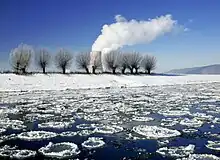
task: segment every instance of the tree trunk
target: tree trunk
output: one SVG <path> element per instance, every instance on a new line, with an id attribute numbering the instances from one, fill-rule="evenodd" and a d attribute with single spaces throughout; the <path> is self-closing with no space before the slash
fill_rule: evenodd
<path id="1" fill-rule="evenodd" d="M 67 73 L 66 72 L 66 68 L 64 67 L 61 69 L 63 70 L 63 74 Z"/>
<path id="2" fill-rule="evenodd" d="M 43 74 L 47 73 L 46 72 L 46 70 L 44 66 L 43 68 Z"/>
<path id="3" fill-rule="evenodd" d="M 96 70 L 94 66 L 92 66 L 92 73 L 95 74 L 95 70 Z"/>
<path id="4" fill-rule="evenodd" d="M 138 74 L 138 68 L 135 68 L 135 73 Z"/>
<path id="5" fill-rule="evenodd" d="M 89 69 L 88 68 L 84 68 L 86 69 L 86 73 L 89 74 Z"/>
<path id="6" fill-rule="evenodd" d="M 133 74 L 133 68 L 130 68 L 130 73 Z"/>
<path id="7" fill-rule="evenodd" d="M 116 72 L 116 68 L 113 68 L 112 71 L 114 75 Z"/>
<path id="8" fill-rule="evenodd" d="M 124 68 L 126 67 L 122 68 L 121 72 L 123 73 L 121 74 L 125 74 L 125 72 L 126 68 Z"/>
<path id="9" fill-rule="evenodd" d="M 151 70 L 150 69 L 146 71 L 148 72 L 146 73 L 151 74 L 150 72 Z"/>
<path id="10" fill-rule="evenodd" d="M 26 72 L 26 68 L 25 67 L 21 69 L 23 74 L 27 73 Z"/>

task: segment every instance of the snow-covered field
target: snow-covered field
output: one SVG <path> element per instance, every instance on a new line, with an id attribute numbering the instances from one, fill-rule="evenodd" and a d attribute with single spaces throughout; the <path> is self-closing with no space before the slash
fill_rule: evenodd
<path id="1" fill-rule="evenodd" d="M 220 152 L 220 76 L 205 75 L 177 76 L 124 76 L 102 75 L 43 75 L 19 76 L 11 74 L 1 74 L 0 80 L 0 158 L 5 157 L 15 159 L 19 159 L 28 158 L 37 160 L 38 159 L 54 158 L 79 159 L 113 160 L 122 159 L 126 160 L 131 159 L 141 159 L 160 160 L 165 159 L 196 160 L 219 160 Z"/>
<path id="2" fill-rule="evenodd" d="M 55 90 L 78 89 L 96 88 L 115 87 L 138 87 L 142 86 L 163 85 L 188 84 L 201 83 L 220 82 L 220 75 L 197 75 L 175 76 L 147 76 L 119 75 L 88 75 L 77 74 L 69 75 L 56 74 L 46 75 L 38 74 L 26 76 L 11 74 L 0 74 L 0 91 L 24 91 L 29 90 L 27 91 L 34 90 Z"/>

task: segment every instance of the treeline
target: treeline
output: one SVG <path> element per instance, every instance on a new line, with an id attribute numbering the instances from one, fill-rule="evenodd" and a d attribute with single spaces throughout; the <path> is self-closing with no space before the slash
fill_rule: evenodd
<path id="1" fill-rule="evenodd" d="M 101 57 L 97 55 L 93 58 L 91 64 L 91 56 L 90 52 L 81 52 L 73 56 L 68 50 L 64 49 L 59 50 L 53 58 L 48 50 L 43 48 L 35 50 L 30 46 L 25 44 L 20 44 L 17 48 L 13 49 L 10 55 L 10 63 L 13 69 L 16 74 L 26 74 L 28 68 L 31 64 L 31 60 L 34 55 L 35 65 L 41 69 L 43 73 L 47 73 L 47 69 L 53 62 L 59 70 L 61 70 L 64 75 L 67 69 L 69 69 L 74 62 L 78 69 L 83 69 L 88 75 L 90 72 L 90 66 L 91 68 L 91 73 L 95 74 L 98 70 L 102 70 L 104 65 L 105 71 L 111 72 L 115 74 L 119 72 L 124 75 L 128 70 L 131 74 L 138 74 L 140 70 L 144 71 L 147 75 L 152 73 L 150 72 L 156 68 L 156 57 L 149 55 L 141 55 L 140 53 L 136 52 L 127 53 L 123 53 L 119 51 L 112 51 L 106 54 Z"/>

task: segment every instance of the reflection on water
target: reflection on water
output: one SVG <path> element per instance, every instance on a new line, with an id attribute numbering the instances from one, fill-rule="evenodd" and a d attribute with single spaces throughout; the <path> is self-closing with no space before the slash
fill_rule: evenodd
<path id="1" fill-rule="evenodd" d="M 155 86 L 140 88 L 123 88 L 79 90 L 51 91 L 9 92 L 0 92 L 0 157 L 21 158 L 42 159 L 63 157 L 75 159 L 99 159 L 103 160 L 122 159 L 167 159 L 200 157 L 205 158 L 215 159 L 214 155 L 220 157 L 220 83 L 209 83 L 205 84 L 178 85 L 168 86 Z"/>

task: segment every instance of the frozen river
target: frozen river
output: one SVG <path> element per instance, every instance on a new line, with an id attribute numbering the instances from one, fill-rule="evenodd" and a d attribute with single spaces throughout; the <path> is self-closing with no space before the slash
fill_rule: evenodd
<path id="1" fill-rule="evenodd" d="M 14 158 L 48 159 L 53 158 L 80 159 L 111 160 L 124 159 L 122 160 L 135 159 L 217 159 L 220 157 L 220 83 L 214 83 L 189 84 L 175 85 L 153 86 L 134 88 L 115 88 L 95 89 L 82 89 L 59 91 L 48 91 L 0 92 L 0 131 L 1 135 L 0 140 L 0 156 Z"/>

